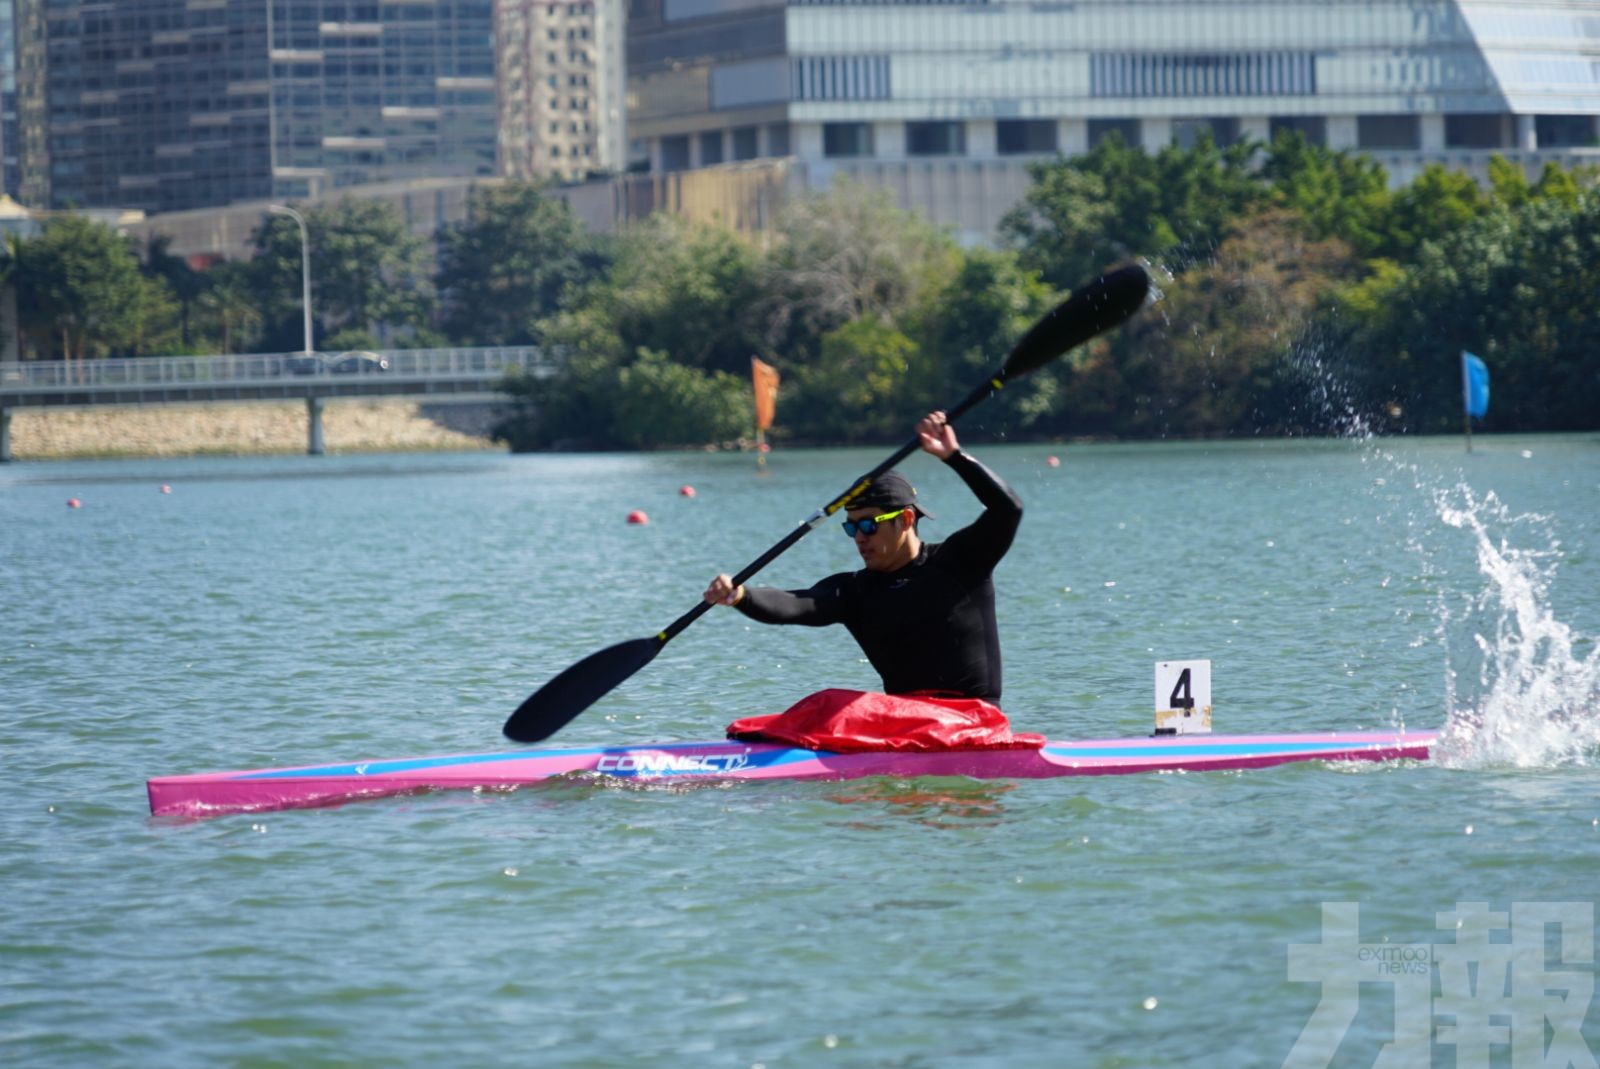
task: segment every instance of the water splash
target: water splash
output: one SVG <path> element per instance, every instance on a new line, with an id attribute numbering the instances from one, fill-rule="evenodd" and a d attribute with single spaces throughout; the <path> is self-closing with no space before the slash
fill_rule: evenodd
<path id="1" fill-rule="evenodd" d="M 1442 606 L 1440 624 L 1450 662 L 1447 678 L 1448 717 L 1442 732 L 1438 761 L 1454 767 L 1510 766 L 1527 768 L 1592 763 L 1600 754 L 1600 648 L 1554 617 L 1548 593 L 1563 555 L 1546 516 L 1535 514 L 1513 515 L 1492 491 L 1480 496 L 1464 485 L 1432 493 L 1440 520 L 1472 535 L 1483 587 L 1454 606 Z M 1465 622 L 1473 637 L 1470 649 L 1451 649 L 1450 634 Z M 1464 705 L 1460 685 L 1476 669 L 1475 697 Z M 1514 545 L 1512 540 L 1542 544 L 1538 549 Z"/>

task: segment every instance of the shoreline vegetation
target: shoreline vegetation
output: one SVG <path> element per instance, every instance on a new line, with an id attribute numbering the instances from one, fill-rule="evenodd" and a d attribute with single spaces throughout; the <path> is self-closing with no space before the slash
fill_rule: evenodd
<path id="1" fill-rule="evenodd" d="M 1599 418 L 1600 167 L 1547 165 L 1536 177 L 1500 155 L 1488 159 L 1485 180 L 1433 164 L 1400 186 L 1369 156 L 1324 148 L 1285 131 L 1273 140 L 1142 149 L 1109 136 L 1084 155 L 1030 163 L 1031 185 L 1002 220 L 994 247 L 972 247 L 899 205 L 890 189 L 837 180 L 825 191 L 787 199 L 759 241 L 720 225 L 658 213 L 612 236 L 594 234 L 535 184 L 474 191 L 468 219 L 440 230 L 436 253 L 385 206 L 352 200 L 306 208 L 315 291 L 312 345 L 305 342 L 304 265 L 299 227 L 279 214 L 262 220 L 251 259 L 197 270 L 158 241 L 136 248 L 107 228 L 71 214 L 50 218 L 36 236 L 6 241 L 22 356 L 70 362 L 163 354 L 540 345 L 560 358 L 553 374 L 507 378 L 499 421 L 470 435 L 504 442 L 515 452 L 717 447 L 752 435 L 752 359 L 779 375 L 778 426 L 787 443 L 862 445 L 899 438 L 916 419 L 960 394 L 1069 292 L 1113 265 L 1143 259 L 1161 295 L 1153 308 L 1005 389 L 985 410 L 984 430 L 1011 441 L 1132 440 L 1449 433 L 1463 426 L 1462 353 L 1478 356 L 1493 376 L 1494 406 L 1477 427 L 1494 433 L 1593 430 Z M 363 431 L 347 442 L 333 410 L 328 449 L 489 447 L 422 434 Z M 277 430 L 188 446 L 203 451 L 304 450 L 301 413 Z M 103 455 L 148 449 L 130 433 L 75 448 Z M 12 432 L 23 455 L 34 453 L 26 424 Z"/>

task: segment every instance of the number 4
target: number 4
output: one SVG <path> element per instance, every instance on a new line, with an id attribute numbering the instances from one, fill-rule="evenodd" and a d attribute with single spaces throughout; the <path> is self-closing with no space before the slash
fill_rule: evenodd
<path id="1" fill-rule="evenodd" d="M 1178 678 L 1169 698 L 1168 708 L 1192 710 L 1195 706 L 1195 700 L 1192 692 L 1191 669 L 1184 668 Z"/>

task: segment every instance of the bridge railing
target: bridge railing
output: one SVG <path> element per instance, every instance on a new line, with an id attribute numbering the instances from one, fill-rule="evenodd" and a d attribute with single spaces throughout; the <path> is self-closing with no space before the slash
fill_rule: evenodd
<path id="1" fill-rule="evenodd" d="M 553 355 L 537 347 L 482 347 L 463 348 L 380 350 L 369 353 L 334 352 L 116 358 L 71 361 L 0 362 L 0 393 L 69 388 L 80 389 L 239 384 L 257 384 L 286 376 L 341 381 L 352 375 L 380 374 L 407 379 L 482 378 L 487 386 L 512 370 L 535 376 L 551 375 L 560 364 Z"/>

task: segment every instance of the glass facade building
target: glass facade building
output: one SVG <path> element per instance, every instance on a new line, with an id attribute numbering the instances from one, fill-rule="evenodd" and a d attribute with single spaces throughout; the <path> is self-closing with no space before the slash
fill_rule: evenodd
<path id="1" fill-rule="evenodd" d="M 219 205 L 242 200 L 319 196 L 339 187 L 421 177 L 493 175 L 496 167 L 496 97 L 493 1 L 477 0 L 121 0 L 98 3 L 15 0 L 19 187 L 21 200 L 39 208 L 114 206 L 160 212 Z"/>
<path id="2" fill-rule="evenodd" d="M 1084 150 L 1112 132 L 1149 149 L 1210 133 L 1217 140 L 1268 139 L 1279 129 L 1294 129 L 1325 145 L 1450 162 L 1449 153 L 1503 150 L 1526 154 L 1595 147 L 1600 130 L 1600 0 L 1396 0 L 1384 3 L 1347 0 L 964 0 L 960 3 L 885 0 L 631 0 L 629 35 L 630 135 L 655 172 L 701 167 L 751 154 L 819 161 L 995 160 Z"/>

